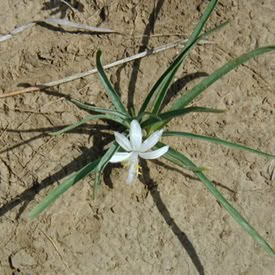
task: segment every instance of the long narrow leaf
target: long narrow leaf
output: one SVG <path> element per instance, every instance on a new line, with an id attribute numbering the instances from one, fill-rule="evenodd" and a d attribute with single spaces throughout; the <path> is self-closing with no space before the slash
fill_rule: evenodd
<path id="1" fill-rule="evenodd" d="M 153 107 L 153 112 L 157 114 L 159 113 L 161 109 L 167 93 L 173 79 L 178 69 L 188 55 L 189 53 L 200 41 L 208 36 L 213 33 L 219 30 L 228 24 L 228 21 L 219 25 L 200 35 L 188 49 L 187 48 L 183 57 L 182 55 L 182 61 L 176 59 L 175 62 L 170 65 L 172 71 L 168 72 L 169 68 L 168 67 L 167 74 L 163 79 L 158 81 L 162 81 L 159 85 L 158 89 L 153 93 L 157 94 L 151 97 L 154 98 L 155 96 L 154 102 L 151 104 L 155 107 Z M 175 66 L 176 67 L 172 68 L 174 64 Z"/>
<path id="2" fill-rule="evenodd" d="M 189 107 L 181 109 L 165 112 L 154 116 L 148 119 L 142 123 L 142 127 L 145 128 L 149 126 L 153 133 L 155 128 L 156 128 L 157 130 L 158 126 L 154 127 L 151 125 L 156 124 L 157 124 L 160 122 L 167 120 L 171 120 L 171 119 L 176 117 L 181 116 L 194 112 L 198 112 L 215 113 L 221 113 L 225 111 L 225 110 L 209 108 L 207 107 Z"/>
<path id="3" fill-rule="evenodd" d="M 156 90 L 156 97 L 152 105 L 154 106 L 152 112 L 158 114 L 160 111 L 166 96 L 169 88 L 173 80 L 176 73 L 180 66 L 188 55 L 191 50 L 204 38 L 205 38 L 214 32 L 220 29 L 229 23 L 225 22 L 206 32 L 199 36 L 194 42 L 188 49 L 186 49 L 185 53 L 182 57 L 182 60 L 174 60 L 179 63 L 175 64 L 175 67 L 166 76 L 159 87 L 159 91 L 157 92 Z"/>
<path id="4" fill-rule="evenodd" d="M 275 159 L 275 155 L 274 155 L 255 149 L 236 143 L 220 139 L 215 137 L 211 137 L 207 136 L 184 132 L 170 131 L 163 133 L 163 136 L 170 136 L 185 137 L 190 138 L 197 139 L 209 142 L 226 146 L 232 148 L 246 151 L 260 155 L 266 157 L 270 159 Z"/>
<path id="5" fill-rule="evenodd" d="M 181 161 L 179 161 L 176 159 L 170 154 L 166 153 L 163 157 L 168 160 L 181 167 L 182 168 L 186 169 L 190 171 L 195 172 L 201 171 L 202 172 L 207 170 L 207 168 L 203 167 L 196 167 L 196 168 L 193 166 L 187 165 L 183 165 Z M 156 145 L 155 148 L 161 148 L 160 143 Z M 167 144 L 163 144 L 161 145 L 165 145 Z"/>
<path id="6" fill-rule="evenodd" d="M 48 134 L 53 136 L 58 135 L 60 135 L 64 133 L 72 130 L 90 121 L 99 119 L 106 120 L 110 120 L 118 123 L 126 127 L 128 126 L 127 122 L 118 117 L 107 115 L 90 115 L 92 116 L 88 116 L 80 121 L 66 127 L 65 127 L 61 130 L 54 132 Z"/>
<path id="7" fill-rule="evenodd" d="M 96 64 L 97 68 L 100 78 L 101 82 L 105 89 L 113 104 L 117 110 L 123 113 L 128 116 L 128 114 L 126 110 L 121 101 L 119 96 L 113 87 L 108 78 L 101 63 L 101 56 L 102 52 L 100 50 L 97 52 L 96 59 Z"/>
<path id="8" fill-rule="evenodd" d="M 174 61 L 167 69 L 162 75 L 152 88 L 147 96 L 144 101 L 140 109 L 139 114 L 145 112 L 151 100 L 155 98 L 153 106 L 153 113 L 158 113 L 160 109 L 168 89 L 173 79 L 175 74 L 182 63 L 190 51 L 195 45 L 199 40 L 197 39 L 209 17 L 217 4 L 217 0 L 212 0 L 208 5 L 200 21 L 194 30 L 184 47 L 180 53 Z"/>
<path id="9" fill-rule="evenodd" d="M 119 146 L 115 141 L 106 152 L 98 164 L 96 170 L 96 175 L 95 182 L 93 190 L 93 198 L 95 199 L 96 194 L 98 191 L 101 181 L 101 175 L 106 166 L 113 155 L 119 148 Z"/>
<path id="10" fill-rule="evenodd" d="M 122 113 L 118 111 L 108 109 L 104 108 L 97 107 L 89 104 L 83 103 L 82 102 L 75 99 L 71 99 L 70 101 L 80 108 L 84 109 L 85 110 L 96 112 L 98 113 L 109 114 L 120 117 L 121 118 L 125 120 L 129 119 L 128 118 L 128 116 L 123 113 Z"/>
<path id="11" fill-rule="evenodd" d="M 100 159 L 98 159 L 88 164 L 75 173 L 66 180 L 56 188 L 49 193 L 45 199 L 41 202 L 31 211 L 29 215 L 31 219 L 35 218 L 36 217 L 41 213 L 48 207 L 67 190 L 76 183 L 91 173 L 94 172 L 97 166 L 100 161 Z"/>
<path id="12" fill-rule="evenodd" d="M 239 57 L 232 60 L 217 70 L 208 77 L 203 80 L 192 89 L 175 102 L 176 103 L 172 106 L 171 110 L 175 110 L 184 107 L 190 103 L 206 89 L 216 81 L 229 72 L 234 69 L 238 66 L 246 62 L 250 59 L 257 57 L 259 55 L 275 50 L 275 46 L 269 46 L 265 47 L 259 48 L 248 53 L 244 54 Z"/>
<path id="13" fill-rule="evenodd" d="M 245 219 L 224 197 L 210 180 L 205 176 L 203 172 L 199 171 L 194 171 L 195 175 L 202 181 L 207 188 L 212 194 L 220 203 L 233 218 L 255 241 L 271 256 L 275 259 L 275 253 L 271 246 L 267 243 L 264 239 Z M 171 148 L 170 148 L 164 157 L 169 156 L 178 161 L 173 163 L 178 164 L 179 161 L 183 166 L 187 165 L 196 168 L 198 167 L 189 159 L 186 156 Z M 163 144 L 159 144 L 159 147 L 164 145 Z"/>

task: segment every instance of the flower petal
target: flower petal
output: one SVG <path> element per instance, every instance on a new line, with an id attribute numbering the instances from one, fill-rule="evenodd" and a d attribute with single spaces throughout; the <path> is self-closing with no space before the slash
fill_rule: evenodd
<path id="1" fill-rule="evenodd" d="M 117 132 L 114 132 L 116 142 L 125 150 L 127 151 L 131 151 L 131 145 L 129 140 L 124 135 Z"/>
<path id="2" fill-rule="evenodd" d="M 109 161 L 109 162 L 114 163 L 121 162 L 126 160 L 130 158 L 132 154 L 133 153 L 121 152 L 116 152 L 111 158 Z"/>
<path id="3" fill-rule="evenodd" d="M 130 164 L 128 174 L 127 181 L 128 185 L 129 183 L 130 185 L 137 176 L 138 168 L 138 154 L 135 152 L 133 152 L 128 162 Z"/>
<path id="4" fill-rule="evenodd" d="M 166 153 L 169 149 L 169 146 L 165 146 L 161 148 L 153 151 L 143 152 L 139 153 L 139 155 L 141 158 L 148 159 L 155 159 L 160 157 Z"/>
<path id="5" fill-rule="evenodd" d="M 129 184 L 131 184 L 135 178 L 137 174 L 136 173 L 136 166 L 137 164 L 132 162 L 130 165 L 128 173 L 127 182 Z"/>
<path id="6" fill-rule="evenodd" d="M 149 150 L 154 146 L 155 146 L 160 139 L 162 135 L 163 131 L 164 130 L 160 130 L 155 132 L 147 138 L 142 144 L 140 148 L 141 153 L 142 152 L 145 152 Z"/>
<path id="7" fill-rule="evenodd" d="M 132 149 L 133 150 L 139 150 L 140 147 L 142 142 L 142 130 L 138 121 L 136 120 L 132 120 L 130 126 L 130 141 Z"/>

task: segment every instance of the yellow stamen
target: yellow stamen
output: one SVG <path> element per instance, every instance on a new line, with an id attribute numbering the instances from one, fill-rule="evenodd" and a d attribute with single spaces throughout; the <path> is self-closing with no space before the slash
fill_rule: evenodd
<path id="1" fill-rule="evenodd" d="M 141 166 L 137 164 L 135 168 L 136 170 L 136 174 L 138 175 L 142 175 L 142 170 L 141 172 L 142 167 Z"/>

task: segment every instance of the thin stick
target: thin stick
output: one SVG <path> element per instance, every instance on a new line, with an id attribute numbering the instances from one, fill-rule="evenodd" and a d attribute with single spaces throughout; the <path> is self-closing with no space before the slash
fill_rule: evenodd
<path id="1" fill-rule="evenodd" d="M 69 265 L 68 264 L 64 259 L 60 252 L 59 251 L 59 250 L 57 246 L 53 240 L 53 239 L 48 236 L 44 231 L 40 229 L 40 233 L 41 231 L 50 242 L 54 248 L 61 259 L 65 267 L 70 271 Z"/>
<path id="2" fill-rule="evenodd" d="M 0 98 L 2 98 L 20 95 L 30 92 L 35 92 L 40 90 L 44 88 L 47 88 L 55 86 L 62 84 L 82 78 L 88 76 L 97 72 L 97 71 L 96 67 L 85 72 L 80 73 L 69 76 L 59 80 L 49 82 L 19 90 L 14 91 L 4 94 L 0 95 Z M 122 59 L 116 61 L 110 64 L 105 65 L 103 69 L 108 69 L 134 60 L 142 58 L 142 57 L 151 55 L 168 49 L 175 47 L 180 44 L 183 40 L 178 40 L 176 41 L 156 48 L 152 50 L 146 50 L 142 52 L 132 56 Z"/>
<path id="3" fill-rule="evenodd" d="M 13 96 L 20 95 L 24 93 L 39 91 L 40 89 L 39 87 L 33 86 L 31 87 L 30 87 L 23 89 L 14 91 L 7 94 L 4 94 L 0 95 L 0 98 L 3 98 Z"/>
<path id="4" fill-rule="evenodd" d="M 152 38 L 157 37 L 155 38 L 164 37 L 169 37 L 174 36 L 183 37 L 187 37 L 187 35 L 182 33 L 157 33 L 153 34 L 147 35 L 142 34 L 138 35 L 128 35 L 130 40 L 131 39 L 133 39 L 131 38 L 137 39 L 145 37 L 149 37 Z"/>
<path id="5" fill-rule="evenodd" d="M 41 84 L 23 89 L 14 91 L 4 94 L 0 95 L 0 98 L 4 98 L 12 96 L 21 95 L 30 92 L 34 92 L 47 88 L 59 85 L 82 78 L 88 76 L 97 72 L 96 68 L 89 69 L 91 70 L 69 76 L 62 79 Z M 178 40 L 174 42 L 157 47 L 153 49 L 146 50 L 142 52 L 132 56 L 122 59 L 116 61 L 112 63 L 103 66 L 105 70 L 131 61 L 155 54 L 175 47 L 181 44 L 182 43 L 186 43 L 187 39 L 185 40 Z M 203 40 L 199 43 L 203 44 L 208 43 L 208 41 Z"/>
<path id="6" fill-rule="evenodd" d="M 103 28 L 90 26 L 85 24 L 82 24 L 67 20 L 68 19 L 62 19 L 54 18 L 50 17 L 50 18 L 30 22 L 15 28 L 7 34 L 1 35 L 0 33 L 0 42 L 2 42 L 12 38 L 13 36 L 26 30 L 32 27 L 36 24 L 43 22 L 52 25 L 57 25 L 62 27 L 66 27 L 86 30 L 90 32 L 109 33 L 115 33 L 119 34 L 120 33 L 114 30 Z"/>

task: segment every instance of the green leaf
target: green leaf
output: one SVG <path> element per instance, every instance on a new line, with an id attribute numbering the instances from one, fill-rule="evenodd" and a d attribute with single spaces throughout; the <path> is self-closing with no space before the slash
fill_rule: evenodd
<path id="1" fill-rule="evenodd" d="M 98 164 L 96 170 L 96 175 L 93 194 L 93 198 L 95 199 L 96 194 L 98 191 L 101 181 L 101 175 L 106 166 L 109 162 L 109 161 L 115 152 L 119 149 L 119 146 L 115 141 L 106 152 Z"/>
<path id="2" fill-rule="evenodd" d="M 97 68 L 100 78 L 101 82 L 105 89 L 113 104 L 117 110 L 118 111 L 124 114 L 129 117 L 129 116 L 126 110 L 121 101 L 119 96 L 113 87 L 107 76 L 101 63 L 101 55 L 102 53 L 99 49 L 96 56 L 96 64 Z"/>
<path id="3" fill-rule="evenodd" d="M 212 12 L 217 4 L 217 0 L 212 0 L 208 5 L 200 21 L 191 35 L 184 47 L 180 53 L 173 62 L 166 70 L 152 88 L 147 96 L 140 109 L 139 114 L 145 112 L 151 100 L 154 99 L 154 103 L 152 104 L 153 108 L 152 113 L 158 114 L 165 97 L 169 87 L 178 69 L 193 47 L 198 43 L 200 39 L 206 36 L 202 36 L 198 39 L 199 35 Z M 215 30 L 212 30 L 208 33 L 211 33 Z"/>
<path id="4" fill-rule="evenodd" d="M 205 176 L 203 172 L 199 171 L 194 171 L 195 175 L 203 182 L 206 187 L 218 201 L 226 210 L 241 227 L 272 257 L 275 258 L 275 253 L 271 246 L 267 243 L 264 239 L 241 215 L 224 197 L 210 180 Z M 168 152 L 163 156 L 169 160 L 171 160 L 167 157 L 173 158 L 182 164 L 180 165 L 186 166 L 190 166 L 194 168 L 198 167 L 189 159 L 186 156 L 171 148 L 170 148 Z M 159 147 L 163 146 L 163 144 L 158 144 Z"/>
<path id="5" fill-rule="evenodd" d="M 94 172 L 97 166 L 100 161 L 100 159 L 98 159 L 88 164 L 72 175 L 66 180 L 56 188 L 49 193 L 45 199 L 41 202 L 30 212 L 29 217 L 32 219 L 34 219 L 48 207 L 66 191 L 72 186 L 86 176 Z"/>
<path id="6" fill-rule="evenodd" d="M 175 110 L 184 107 L 190 103 L 206 89 L 216 81 L 232 70 L 236 68 L 238 66 L 248 61 L 249 59 L 257 57 L 259 55 L 275 50 L 275 46 L 269 46 L 265 47 L 259 48 L 248 53 L 244 54 L 239 57 L 232 60 L 217 70 L 208 77 L 203 80 L 192 89 L 175 102 L 175 103 L 170 110 Z"/>
<path id="7" fill-rule="evenodd" d="M 205 171 L 208 169 L 204 167 L 198 167 L 194 168 L 194 166 L 187 165 L 183 165 L 181 161 L 178 161 L 175 157 L 174 158 L 172 154 L 166 153 L 163 157 L 173 163 L 181 167 L 182 168 L 186 169 L 193 172 Z M 156 148 L 160 148 L 163 147 L 159 144 L 165 145 L 167 144 L 159 143 L 154 147 Z"/>
<path id="8" fill-rule="evenodd" d="M 123 113 L 122 113 L 118 111 L 108 109 L 104 108 L 97 107 L 89 104 L 83 103 L 82 102 L 75 99 L 71 99 L 70 101 L 82 109 L 99 113 L 107 114 L 111 114 L 112 115 L 117 116 L 125 120 L 127 120 L 129 117 Z"/>
<path id="9" fill-rule="evenodd" d="M 212 137 L 190 133 L 184 132 L 170 131 L 172 132 L 167 131 L 169 132 L 164 132 L 162 136 L 170 136 L 185 137 L 190 138 L 197 139 L 222 145 L 236 149 L 242 150 L 250 152 L 266 157 L 270 159 L 275 159 L 275 155 L 274 155 L 267 153 L 236 143 L 235 143 L 217 138 L 216 137 Z"/>
<path id="10" fill-rule="evenodd" d="M 64 133 L 72 130 L 90 121 L 95 120 L 101 119 L 104 120 L 110 120 L 118 123 L 126 127 L 128 127 L 127 121 L 124 120 L 118 117 L 109 115 L 90 115 L 92 116 L 88 116 L 80 121 L 66 127 L 60 130 L 55 132 L 49 133 L 48 134 L 53 136 L 60 135 Z"/>
<path id="11" fill-rule="evenodd" d="M 153 132 L 160 127 L 157 126 L 159 125 L 157 124 L 167 120 L 171 120 L 173 118 L 180 116 L 185 115 L 189 113 L 196 112 L 218 113 L 226 112 L 225 111 L 225 110 L 209 108 L 207 107 L 188 107 L 186 108 L 181 109 L 165 112 L 160 114 L 156 116 L 156 115 L 148 119 L 142 123 L 142 126 L 143 128 L 150 127 L 151 131 Z M 156 124 L 156 126 L 151 126 L 154 124 Z"/>

